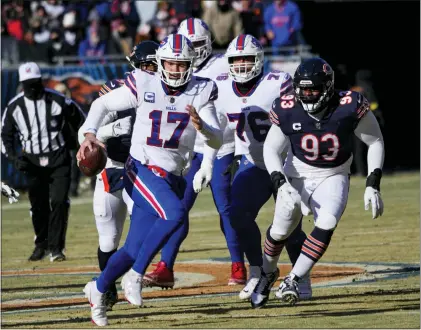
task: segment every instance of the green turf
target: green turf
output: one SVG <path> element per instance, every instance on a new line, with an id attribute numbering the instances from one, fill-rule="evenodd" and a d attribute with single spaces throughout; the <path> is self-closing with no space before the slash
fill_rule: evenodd
<path id="1" fill-rule="evenodd" d="M 126 304 L 120 304 L 109 314 L 111 327 L 118 328 L 325 328 L 420 328 L 420 282 L 419 271 L 414 276 L 387 280 L 378 280 L 362 285 L 331 288 L 314 288 L 314 299 L 292 307 L 285 307 L 272 299 L 264 309 L 252 310 L 248 303 L 239 301 L 235 295 L 218 297 L 190 298 L 175 300 L 145 301 L 147 308 L 135 309 Z M 352 177 L 348 206 L 321 262 L 400 263 L 419 264 L 420 258 L 420 185 L 418 172 L 384 177 L 382 181 L 382 194 L 385 206 L 385 214 L 377 220 L 371 220 L 371 211 L 364 211 L 363 200 L 365 179 Z M 52 265 L 47 259 L 37 263 L 30 263 L 26 261 L 32 250 L 33 231 L 28 209 L 25 204 L 9 206 L 3 197 L 2 224 L 2 270 L 82 266 L 96 266 L 97 235 L 92 214 L 91 196 L 77 198 L 75 204 L 86 200 L 88 204 L 72 205 L 67 238 L 67 262 Z M 205 190 L 199 197 L 192 213 L 189 236 L 182 245 L 178 260 L 187 260 L 229 257 L 209 190 Z M 58 276 L 44 275 L 31 277 L 2 277 L 2 302 L 19 299 L 27 300 L 51 297 L 62 294 L 79 292 L 90 277 L 86 275 Z M 91 327 L 89 320 L 89 308 L 86 304 L 84 309 L 72 309 L 2 315 L 2 327 L 70 328 Z M 274 205 L 270 200 L 261 211 L 257 221 L 263 234 L 272 219 Z M 308 234 L 313 227 L 312 218 L 306 216 L 303 227 Z M 280 262 L 289 262 L 284 252 Z"/>

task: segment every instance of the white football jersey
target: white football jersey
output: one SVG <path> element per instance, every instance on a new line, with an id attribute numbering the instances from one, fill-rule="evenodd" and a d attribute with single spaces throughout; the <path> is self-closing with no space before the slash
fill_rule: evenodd
<path id="1" fill-rule="evenodd" d="M 209 78 L 215 81 L 217 77 L 224 73 L 228 73 L 229 69 L 228 61 L 223 54 L 218 54 L 216 55 L 211 55 L 209 59 L 204 61 L 194 72 L 196 76 Z M 226 120 L 226 116 L 222 113 L 218 111 L 218 108 L 216 108 L 217 113 L 220 124 L 221 129 L 225 127 L 223 134 L 223 143 L 220 149 L 218 150 L 217 157 L 220 158 L 228 154 L 233 153 L 235 149 L 234 134 L 231 128 L 227 125 Z M 199 153 L 203 153 L 204 142 L 201 134 L 199 133 L 196 138 L 194 149 L 194 151 Z"/>
<path id="2" fill-rule="evenodd" d="M 216 122 L 216 116 L 213 102 L 218 96 L 217 85 L 210 79 L 193 76 L 184 89 L 172 95 L 157 73 L 152 73 L 139 70 L 134 70 L 126 80 L 126 85 L 136 94 L 138 103 L 132 138 L 130 153 L 134 158 L 145 164 L 156 165 L 179 176 L 185 168 L 189 167 L 193 152 L 194 142 L 196 138 L 197 132 L 190 120 L 190 115 L 186 109 L 186 105 L 193 105 L 206 123 L 206 116 L 213 115 Z"/>
<path id="3" fill-rule="evenodd" d="M 235 155 L 245 155 L 247 159 L 257 166 L 262 169 L 266 169 L 263 157 L 263 144 L 270 127 L 271 123 L 269 119 L 269 115 L 273 102 L 280 94 L 291 90 L 292 86 L 292 79 L 289 74 L 279 71 L 271 71 L 263 76 L 249 92 L 244 95 L 238 90 L 234 81 L 226 74 L 217 77 L 215 80 L 218 86 L 219 94 L 218 99 L 215 103 L 216 108 L 226 116 L 228 124 L 235 132 Z"/>

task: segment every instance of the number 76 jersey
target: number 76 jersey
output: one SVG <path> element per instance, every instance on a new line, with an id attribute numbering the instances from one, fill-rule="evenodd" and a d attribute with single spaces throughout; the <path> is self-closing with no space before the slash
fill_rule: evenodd
<path id="1" fill-rule="evenodd" d="M 292 88 L 292 77 L 287 73 L 277 71 L 273 71 L 264 75 L 251 89 L 248 93 L 242 94 L 238 89 L 234 81 L 226 74 L 218 76 L 215 80 L 218 86 L 219 96 L 215 103 L 216 109 L 227 117 L 227 124 L 235 132 L 235 155 L 245 155 L 250 162 L 262 169 L 266 169 L 263 158 L 263 144 L 271 125 L 269 118 L 269 112 L 274 100 L 282 93 L 289 92 Z"/>

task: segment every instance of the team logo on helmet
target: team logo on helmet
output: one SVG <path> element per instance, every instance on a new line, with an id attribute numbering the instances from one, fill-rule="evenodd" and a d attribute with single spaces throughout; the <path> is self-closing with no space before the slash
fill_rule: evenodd
<path id="1" fill-rule="evenodd" d="M 332 69 L 329 65 L 325 64 L 323 64 L 323 71 L 328 74 L 332 73 L 333 70 Z"/>

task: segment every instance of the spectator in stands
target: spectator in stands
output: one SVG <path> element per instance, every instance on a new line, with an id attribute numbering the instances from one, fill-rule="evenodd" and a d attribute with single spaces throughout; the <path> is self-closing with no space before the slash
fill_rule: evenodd
<path id="1" fill-rule="evenodd" d="M 22 1 L 17 1 L 13 3 L 2 2 L 2 18 L 6 25 L 8 34 L 18 40 L 22 40 L 24 36 L 24 32 L 27 28 L 28 25 L 25 13 Z"/>
<path id="2" fill-rule="evenodd" d="M 300 30 L 301 31 L 302 27 L 301 14 L 299 7 L 293 2 L 289 0 L 275 0 L 272 5 L 267 7 L 264 13 L 264 17 L 265 33 L 267 37 L 271 42 L 273 53 L 274 55 L 281 54 L 288 55 L 292 53 L 291 51 L 280 51 L 278 48 L 288 46 L 294 46 L 303 43 Z"/>
<path id="3" fill-rule="evenodd" d="M 66 42 L 63 37 L 62 33 L 60 29 L 53 29 L 50 34 L 50 38 L 48 44 L 48 63 L 55 63 L 54 57 L 65 56 L 77 56 L 77 50 L 72 46 Z"/>
<path id="4" fill-rule="evenodd" d="M 60 1 L 54 0 L 49 0 L 47 1 L 42 1 L 41 4 L 50 18 L 54 20 L 54 19 L 58 19 L 64 12 L 66 7 L 62 5 Z"/>
<path id="5" fill-rule="evenodd" d="M 351 90 L 359 92 L 363 94 L 367 99 L 370 103 L 370 110 L 372 111 L 380 125 L 381 129 L 383 129 L 385 124 L 383 115 L 378 102 L 372 83 L 372 75 L 371 71 L 362 69 L 357 71 L 355 81 L 355 86 L 352 87 Z M 365 144 L 361 142 L 358 138 L 354 137 L 354 160 L 355 170 L 357 175 L 366 176 L 367 174 L 367 148 Z"/>
<path id="6" fill-rule="evenodd" d="M 172 8 L 168 2 L 164 1 L 160 1 L 158 4 L 158 9 L 156 14 L 152 21 L 149 24 L 151 27 L 149 34 L 150 39 L 155 40 L 159 42 L 163 40 L 166 36 L 176 31 L 179 24 L 174 8 Z"/>
<path id="7" fill-rule="evenodd" d="M 79 46 L 78 55 L 80 57 L 89 57 L 91 56 L 100 57 L 106 54 L 106 42 L 100 38 L 99 32 L 97 28 L 90 28 L 86 39 L 81 42 Z M 99 59 L 95 59 L 89 60 L 85 59 L 80 61 L 83 64 L 89 64 L 101 62 L 105 62 Z"/>
<path id="8" fill-rule="evenodd" d="M 33 33 L 34 41 L 39 44 L 48 42 L 50 36 L 49 23 L 49 18 L 47 12 L 43 6 L 38 6 L 29 22 L 29 25 Z"/>
<path id="9" fill-rule="evenodd" d="M 3 65 L 10 65 L 19 63 L 19 56 L 17 40 L 13 37 L 8 34 L 7 30 L 7 26 L 5 22 L 3 21 L 1 25 L 1 60 Z"/>
<path id="10" fill-rule="evenodd" d="M 243 32 L 243 25 L 239 14 L 232 6 L 232 0 L 218 0 L 215 7 L 215 5 L 206 8 L 202 19 L 207 23 L 215 39 L 213 46 L 214 49 L 226 49 L 229 43 L 237 36 Z"/>
<path id="11" fill-rule="evenodd" d="M 252 35 L 259 39 L 262 45 L 265 45 L 267 42 L 265 38 L 261 38 L 263 35 L 263 5 L 261 1 L 257 0 L 239 0 L 233 2 L 233 8 L 237 10 L 240 14 L 240 15 L 244 29 L 243 33 Z"/>
<path id="12" fill-rule="evenodd" d="M 76 10 L 74 10 L 67 12 L 63 17 L 62 24 L 64 32 L 64 38 L 67 43 L 73 47 L 78 47 L 80 42 L 82 38 L 82 32 L 81 28 L 77 22 L 78 17 L 76 16 L 78 15 Z"/>

